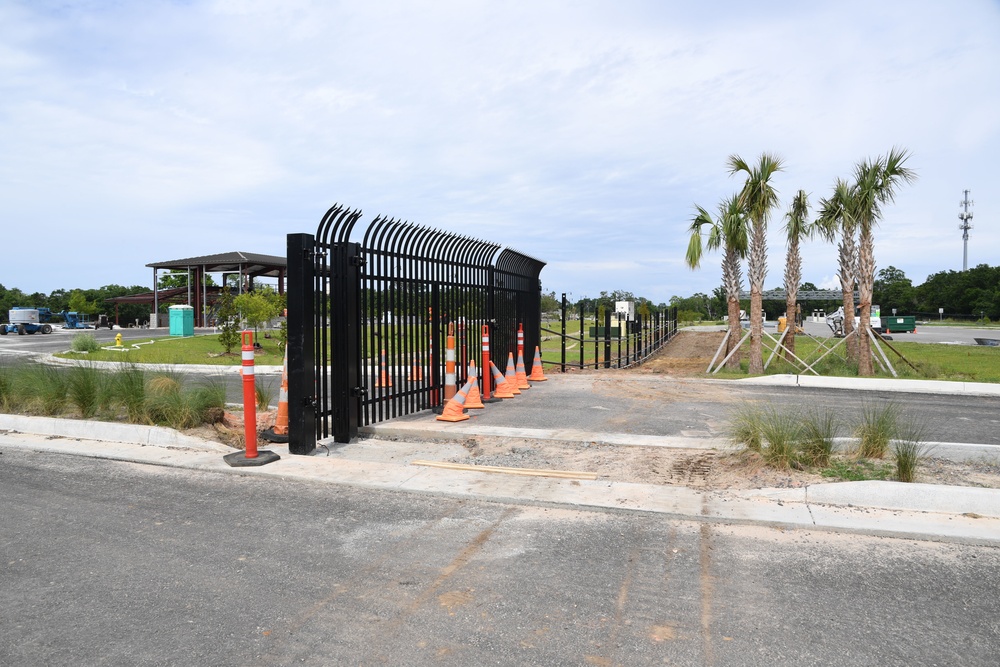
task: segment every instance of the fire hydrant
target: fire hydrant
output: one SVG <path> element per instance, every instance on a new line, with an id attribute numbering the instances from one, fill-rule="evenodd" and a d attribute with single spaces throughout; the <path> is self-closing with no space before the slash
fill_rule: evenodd
<path id="1" fill-rule="evenodd" d="M 122 347 L 122 337 L 121 333 L 117 333 L 115 337 L 115 343 L 116 347 Z"/>

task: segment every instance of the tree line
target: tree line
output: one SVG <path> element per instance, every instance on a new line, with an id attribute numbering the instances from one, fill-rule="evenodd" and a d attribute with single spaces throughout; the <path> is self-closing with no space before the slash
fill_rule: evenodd
<path id="1" fill-rule="evenodd" d="M 901 269 L 889 266 L 877 272 L 873 287 L 873 303 L 880 305 L 883 316 L 895 310 L 897 315 L 913 315 L 921 318 L 996 321 L 1000 318 L 1000 268 L 981 264 L 966 271 L 942 271 L 930 275 L 923 284 L 914 286 L 912 281 Z M 680 319 L 684 321 L 724 319 L 726 307 L 726 291 L 720 285 L 710 295 L 699 292 L 687 297 L 672 296 L 669 304 L 678 308 Z M 818 309 L 829 313 L 841 304 L 836 300 L 801 300 L 797 301 L 805 316 Z M 773 320 L 786 313 L 786 301 L 764 299 L 763 309 L 768 319 Z M 819 290 L 812 282 L 804 282 L 799 287 L 799 292 Z M 746 310 L 749 305 L 749 299 L 741 299 L 739 308 Z M 784 291 L 781 286 L 767 291 Z"/>
<path id="2" fill-rule="evenodd" d="M 115 303 L 109 303 L 106 299 L 151 291 L 148 287 L 135 285 L 129 287 L 113 284 L 94 289 L 57 289 L 46 295 L 40 292 L 26 293 L 15 287 L 7 288 L 0 284 L 0 321 L 8 321 L 8 311 L 15 307 L 24 307 L 47 308 L 55 313 L 69 311 L 91 316 L 106 314 L 113 322 L 116 314 Z M 148 322 L 150 315 L 150 307 L 140 304 L 120 304 L 117 311 L 120 323 L 125 326 L 136 321 Z"/>

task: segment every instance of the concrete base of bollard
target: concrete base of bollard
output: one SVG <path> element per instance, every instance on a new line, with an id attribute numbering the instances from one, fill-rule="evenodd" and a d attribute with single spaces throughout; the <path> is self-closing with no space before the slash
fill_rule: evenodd
<path id="1" fill-rule="evenodd" d="M 245 451 L 238 451 L 223 456 L 224 460 L 230 467 L 253 467 L 262 466 L 280 459 L 279 455 L 267 450 L 259 450 L 257 458 L 247 458 Z"/>

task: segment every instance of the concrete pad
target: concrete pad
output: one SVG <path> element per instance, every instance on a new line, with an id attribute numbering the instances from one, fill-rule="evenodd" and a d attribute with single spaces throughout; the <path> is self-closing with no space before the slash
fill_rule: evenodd
<path id="1" fill-rule="evenodd" d="M 408 438 L 421 437 L 445 440 L 465 441 L 475 436 L 515 438 L 534 440 L 590 443 L 623 446 L 662 447 L 688 449 L 726 449 L 730 444 L 723 438 L 700 438 L 677 436 L 661 436 L 620 433 L 599 433 L 576 429 L 543 429 L 487 426 L 466 422 L 445 424 L 430 417 L 419 419 L 396 420 L 362 427 L 358 431 L 363 435 L 379 438 Z"/>

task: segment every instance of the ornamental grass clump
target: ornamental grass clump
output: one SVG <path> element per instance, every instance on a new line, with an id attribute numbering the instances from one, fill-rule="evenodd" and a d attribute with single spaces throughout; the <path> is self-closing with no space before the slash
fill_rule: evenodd
<path id="1" fill-rule="evenodd" d="M 761 452 L 766 463 L 775 468 L 786 469 L 793 466 L 798 467 L 799 459 L 799 449 L 803 435 L 802 421 L 797 413 L 793 411 L 786 411 L 770 408 L 763 415 L 761 423 L 761 434 L 766 445 L 762 447 Z"/>
<path id="2" fill-rule="evenodd" d="M 925 429 L 923 425 L 910 422 L 900 427 L 896 438 L 891 445 L 895 459 L 896 475 L 898 481 L 910 483 L 916 481 L 916 473 L 920 463 L 927 456 L 929 448 L 924 442 Z"/>
<path id="3" fill-rule="evenodd" d="M 856 455 L 860 458 L 874 458 L 881 459 L 885 457 L 889 450 L 891 442 L 896 435 L 899 425 L 900 410 L 898 405 L 892 402 L 877 402 L 865 401 L 862 406 L 861 421 L 855 431 L 858 442 Z"/>
<path id="4" fill-rule="evenodd" d="M 730 420 L 729 439 L 735 445 L 751 451 L 760 452 L 763 439 L 762 430 L 762 420 L 761 409 L 757 406 L 746 403 L 737 408 Z"/>
<path id="5" fill-rule="evenodd" d="M 805 416 L 802 423 L 802 441 L 800 447 L 802 462 L 809 466 L 824 467 L 829 465 L 834 446 L 834 441 L 839 431 L 839 421 L 834 411 L 829 409 L 814 409 Z"/>
<path id="6" fill-rule="evenodd" d="M 73 367 L 66 375 L 67 392 L 70 403 L 76 407 L 83 418 L 88 419 L 96 415 L 101 405 L 102 394 L 104 393 L 105 377 L 103 373 L 91 365 Z"/>

